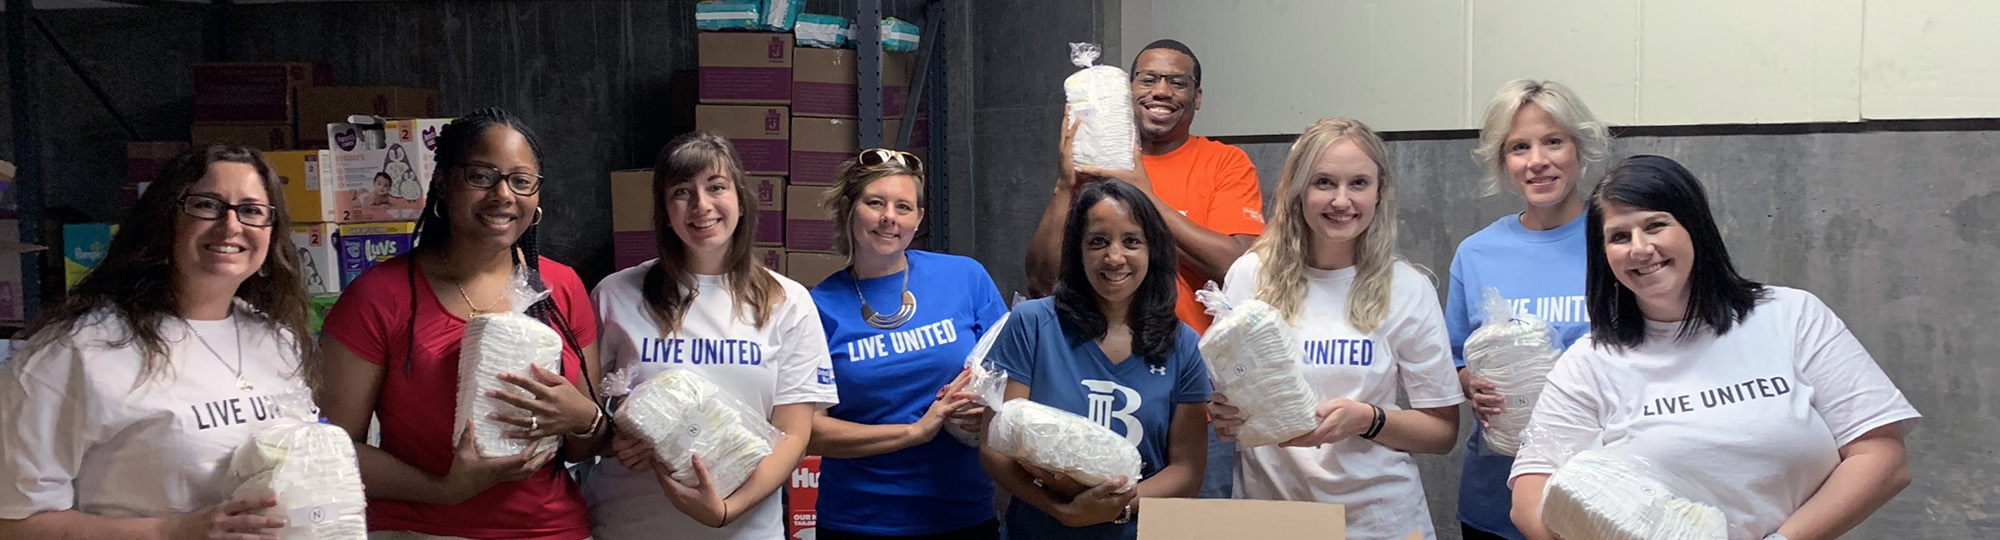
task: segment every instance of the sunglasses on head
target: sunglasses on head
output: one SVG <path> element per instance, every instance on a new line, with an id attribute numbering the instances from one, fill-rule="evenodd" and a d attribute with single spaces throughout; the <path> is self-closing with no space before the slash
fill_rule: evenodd
<path id="1" fill-rule="evenodd" d="M 921 159 L 911 153 L 883 148 L 871 148 L 860 152 L 856 158 L 859 165 L 866 167 L 872 167 L 894 162 L 920 173 L 924 171 L 923 163 Z"/>

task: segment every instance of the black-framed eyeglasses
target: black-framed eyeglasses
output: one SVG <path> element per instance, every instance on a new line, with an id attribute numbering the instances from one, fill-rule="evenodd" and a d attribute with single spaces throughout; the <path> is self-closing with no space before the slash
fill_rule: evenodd
<path id="1" fill-rule="evenodd" d="M 898 163 L 921 174 L 924 170 L 923 161 L 912 153 L 883 148 L 871 148 L 858 153 L 856 158 L 859 165 L 866 167 L 871 167 L 893 162 Z"/>
<path id="2" fill-rule="evenodd" d="M 1176 89 L 1186 89 L 1198 86 L 1198 81 L 1190 75 L 1184 74 L 1165 74 L 1149 71 L 1141 71 L 1133 74 L 1132 82 L 1143 88 L 1153 88 L 1163 80 Z"/>
<path id="3" fill-rule="evenodd" d="M 464 180 L 468 186 L 481 190 L 487 190 L 504 181 L 510 191 L 519 196 L 532 196 L 539 192 L 543 177 L 532 173 L 522 172 L 506 173 L 495 167 L 477 164 L 463 164 Z"/>
<path id="4" fill-rule="evenodd" d="M 213 196 L 200 194 L 185 194 L 177 201 L 183 213 L 195 218 L 212 221 L 222 219 L 227 212 L 234 212 L 237 221 L 246 226 L 262 228 L 273 226 L 277 219 L 277 210 L 275 206 L 258 203 L 249 203 L 231 204 L 224 200 Z"/>

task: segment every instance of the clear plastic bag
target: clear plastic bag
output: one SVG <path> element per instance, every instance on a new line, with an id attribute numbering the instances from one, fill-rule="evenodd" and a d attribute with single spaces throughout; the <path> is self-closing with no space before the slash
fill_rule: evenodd
<path id="1" fill-rule="evenodd" d="M 1244 422 L 1237 435 L 1238 448 L 1250 448 L 1281 443 L 1312 431 L 1319 425 L 1315 410 L 1320 400 L 1306 380 L 1300 367 L 1300 342 L 1290 325 L 1279 311 L 1265 302 L 1252 300 L 1233 306 L 1224 298 L 1213 281 L 1195 295 L 1215 320 L 1198 344 L 1217 392 L 1227 396 L 1230 405 L 1239 409 Z"/>
<path id="2" fill-rule="evenodd" d="M 1501 413 L 1489 419 L 1482 432 L 1485 436 L 1482 453 L 1514 456 L 1520 447 L 1520 433 L 1528 424 L 1535 405 L 1547 380 L 1547 375 L 1562 352 L 1549 325 L 1533 315 L 1516 315 L 1510 303 L 1494 287 L 1485 289 L 1482 304 L 1487 323 L 1469 335 L 1463 347 L 1466 363 L 1473 376 L 1493 382 L 1496 392 L 1506 399 Z"/>
<path id="3" fill-rule="evenodd" d="M 1135 170 L 1134 150 L 1137 138 L 1130 81 L 1125 71 L 1114 66 L 1095 65 L 1102 51 L 1096 43 L 1070 43 L 1072 64 L 1082 69 L 1065 79 L 1064 88 L 1070 116 L 1080 124 L 1071 147 L 1073 164 L 1078 167 L 1095 167 L 1110 170 Z"/>
<path id="4" fill-rule="evenodd" d="M 488 395 L 493 390 L 532 398 L 523 388 L 499 380 L 499 374 L 510 373 L 533 380 L 530 366 L 537 366 L 552 373 L 559 372 L 563 345 L 562 337 L 546 324 L 525 314 L 528 307 L 548 296 L 549 291 L 535 291 L 527 279 L 529 268 L 517 268 L 508 296 L 509 312 L 480 315 L 467 322 L 461 345 L 454 426 L 464 426 L 467 421 L 473 422 L 473 434 L 483 457 L 499 457 L 517 455 L 531 448 L 539 451 L 559 442 L 557 436 L 531 441 L 509 437 L 506 433 L 520 429 L 491 417 L 495 415 L 529 415 L 526 410 Z"/>
<path id="5" fill-rule="evenodd" d="M 1563 538 L 1609 540 L 1724 540 L 1728 538 L 1728 524 L 1725 514 L 1712 503 L 1712 495 L 1671 471 L 1645 458 L 1609 449 L 1593 449 L 1577 453 L 1563 464 L 1549 479 L 1542 504 L 1542 520 L 1549 531 Z"/>
<path id="6" fill-rule="evenodd" d="M 972 393 L 975 397 L 974 402 L 986 406 L 1003 401 L 1006 381 L 1006 374 L 996 367 L 986 358 L 1002 330 L 1011 318 L 1011 313 L 1007 313 L 981 336 L 972 352 L 968 354 L 964 366 L 970 378 L 963 391 Z M 963 444 L 974 447 L 979 446 L 977 435 L 965 430 L 955 421 L 947 421 L 944 427 L 945 431 Z"/>
<path id="7" fill-rule="evenodd" d="M 1024 399 L 1014 399 L 1000 405 L 988 434 L 987 444 L 999 453 L 1056 474 L 1064 475 L 1086 486 L 1095 486 L 1119 477 L 1126 477 L 1129 481 L 1119 492 L 1129 491 L 1140 479 L 1143 462 L 1134 445 L 1125 437 L 1082 416 Z"/>
<path id="8" fill-rule="evenodd" d="M 673 480 L 692 487 L 698 481 L 691 461 L 696 454 L 701 456 L 718 493 L 726 497 L 742 485 L 785 435 L 765 417 L 696 372 L 684 369 L 672 369 L 652 377 L 631 390 L 613 416 L 618 428 L 650 444 L 657 458 L 670 469 Z M 626 388 L 625 384 L 613 387 L 622 372 L 607 380 L 607 388 Z"/>
<path id="9" fill-rule="evenodd" d="M 831 15 L 800 13 L 794 28 L 795 44 L 800 47 L 833 48 L 841 48 L 849 46 L 851 24 L 847 18 Z"/>
<path id="10" fill-rule="evenodd" d="M 353 443 L 345 430 L 329 424 L 309 423 L 293 419 L 259 431 L 236 450 L 230 461 L 230 472 L 243 482 L 233 491 L 232 498 L 277 497 L 278 506 L 262 511 L 266 515 L 288 519 L 287 526 L 272 533 L 281 540 L 365 540 L 367 533 L 365 516 L 367 505 Z"/>

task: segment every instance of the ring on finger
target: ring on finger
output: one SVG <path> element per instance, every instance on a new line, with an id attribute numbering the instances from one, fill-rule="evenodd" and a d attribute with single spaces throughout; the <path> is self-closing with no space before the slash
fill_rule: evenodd
<path id="1" fill-rule="evenodd" d="M 531 415 L 531 431 L 538 430 L 538 417 L 535 415 Z"/>

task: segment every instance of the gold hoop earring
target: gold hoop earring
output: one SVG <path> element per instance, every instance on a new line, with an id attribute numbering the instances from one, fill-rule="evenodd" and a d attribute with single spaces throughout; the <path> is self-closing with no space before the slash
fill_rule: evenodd
<path id="1" fill-rule="evenodd" d="M 530 225 L 533 226 L 539 225 L 543 220 L 544 215 L 542 209 L 538 207 L 535 211 L 535 215 Z"/>
<path id="2" fill-rule="evenodd" d="M 431 204 L 432 211 L 432 215 L 442 220 L 444 217 L 441 212 L 442 202 L 441 200 L 440 202 Z"/>

